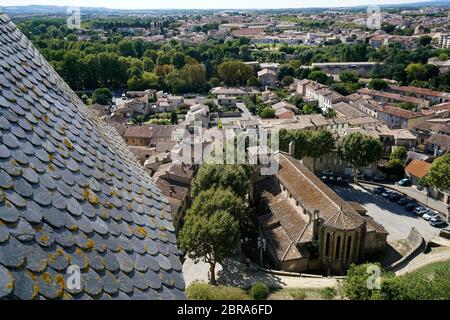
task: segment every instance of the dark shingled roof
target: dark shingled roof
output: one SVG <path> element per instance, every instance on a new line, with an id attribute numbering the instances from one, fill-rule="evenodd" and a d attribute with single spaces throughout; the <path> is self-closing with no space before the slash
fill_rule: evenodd
<path id="1" fill-rule="evenodd" d="M 169 203 L 137 162 L 115 130 L 98 119 L 81 101 L 4 13 L 0 13 L 0 299 L 171 299 L 184 298 L 184 284 Z M 67 271 L 70 264 L 81 267 L 81 289 L 70 289 L 67 285 Z"/>

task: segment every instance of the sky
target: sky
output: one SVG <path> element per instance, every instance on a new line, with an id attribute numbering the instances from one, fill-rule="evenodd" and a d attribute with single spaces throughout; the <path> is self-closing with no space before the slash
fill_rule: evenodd
<path id="1" fill-rule="evenodd" d="M 271 8 L 290 8 L 323 7 L 352 6 L 361 5 L 392 4 L 419 2 L 419 0 L 228 0 L 222 1 L 200 0 L 166 0 L 162 1 L 146 0 L 57 0 L 0 0 L 0 6 L 10 6 L 31 5 L 29 4 L 68 6 L 101 7 L 120 9 L 164 9 L 168 8 L 189 9 L 204 9 L 219 8 L 223 9 L 232 8 L 240 9 L 249 8 L 256 8 L 260 9 Z"/>

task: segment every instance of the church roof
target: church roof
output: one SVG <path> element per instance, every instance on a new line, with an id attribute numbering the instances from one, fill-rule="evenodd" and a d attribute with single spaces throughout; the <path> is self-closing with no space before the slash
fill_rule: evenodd
<path id="1" fill-rule="evenodd" d="M 184 284 L 169 203 L 136 160 L 114 128 L 108 126 L 89 110 L 5 14 L 0 12 L 0 299 L 169 299 L 184 298 Z M 77 267 L 81 270 L 80 286 L 70 286 L 67 281 L 75 279 L 68 272 Z"/>

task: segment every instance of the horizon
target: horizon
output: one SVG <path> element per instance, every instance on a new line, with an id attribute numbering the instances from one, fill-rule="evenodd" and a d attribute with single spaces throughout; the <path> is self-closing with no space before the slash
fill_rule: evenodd
<path id="1" fill-rule="evenodd" d="M 67 0 L 47 0 L 43 1 L 39 0 L 2 0 L 1 7 L 24 7 L 34 5 L 46 6 L 67 7 L 103 8 L 107 9 L 124 10 L 193 10 L 197 9 L 206 10 L 252 9 L 260 10 L 271 9 L 296 9 L 319 8 L 330 8 L 353 7 L 376 5 L 385 6 L 383 5 L 422 4 L 426 5 L 429 2 L 437 2 L 430 0 L 419 1 L 409 0 L 327 0 L 303 1 L 300 6 L 297 0 L 277 0 L 277 6 L 267 5 L 274 1 L 268 0 L 229 0 L 227 3 L 232 5 L 224 6 L 211 6 L 209 1 L 201 0 L 195 1 L 196 5 L 186 6 L 184 0 L 166 0 L 165 3 L 169 3 L 166 7 L 150 4 L 140 4 L 144 1 L 134 0 L 129 0 L 126 7 L 123 6 L 123 2 L 118 0 L 95 0 L 96 5 L 92 5 L 92 1 L 84 0 L 73 1 Z M 450 5 L 450 1 L 443 0 L 442 2 L 448 2 Z"/>

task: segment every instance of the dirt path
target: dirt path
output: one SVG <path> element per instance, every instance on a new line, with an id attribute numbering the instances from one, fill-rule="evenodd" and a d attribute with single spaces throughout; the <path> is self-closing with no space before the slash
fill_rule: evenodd
<path id="1" fill-rule="evenodd" d="M 418 269 L 432 263 L 450 260 L 450 247 L 437 247 L 432 249 L 430 253 L 423 253 L 419 255 L 412 260 L 402 269 L 396 272 L 396 275 L 401 275 Z"/>

